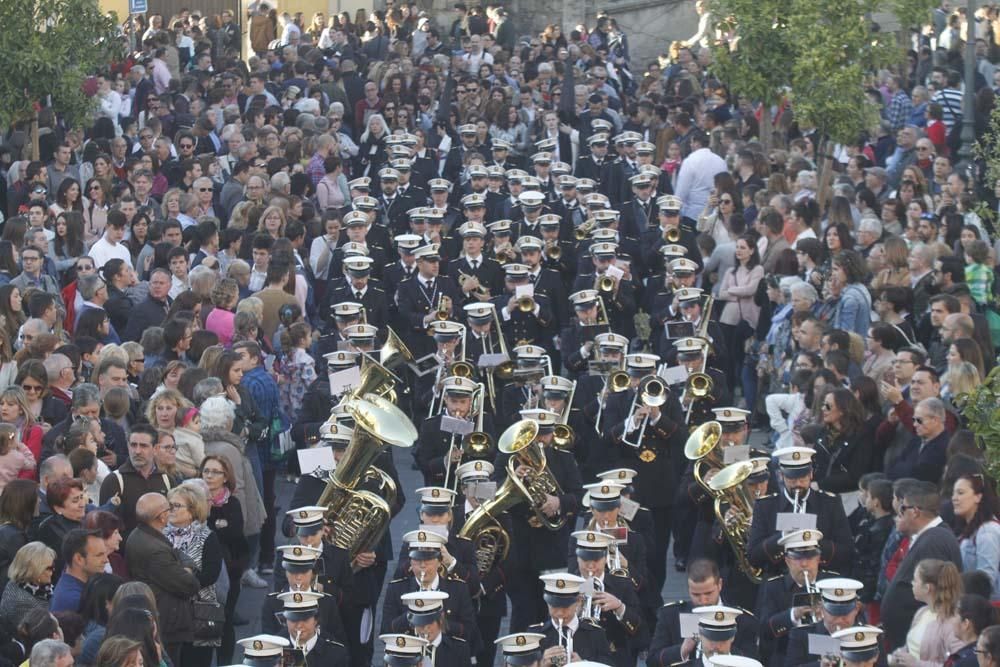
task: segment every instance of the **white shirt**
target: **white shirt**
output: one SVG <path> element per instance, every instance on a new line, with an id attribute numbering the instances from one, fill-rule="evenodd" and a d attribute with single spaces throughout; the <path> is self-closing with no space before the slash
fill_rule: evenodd
<path id="1" fill-rule="evenodd" d="M 705 147 L 692 152 L 682 163 L 678 175 L 675 193 L 684 203 L 681 210 L 682 215 L 696 220 L 707 203 L 710 193 L 714 186 L 714 178 L 716 174 L 727 171 L 726 161 Z"/>
<path id="2" fill-rule="evenodd" d="M 809 238 L 816 239 L 817 237 L 813 229 L 812 228 L 808 228 L 798 234 L 795 239 L 791 245 L 792 249 L 797 249 L 797 244 L 799 240 Z"/>
<path id="3" fill-rule="evenodd" d="M 133 266 L 130 252 L 123 244 L 119 243 L 113 245 L 107 241 L 106 236 L 102 236 L 90 249 L 88 253 L 99 271 L 106 263 L 112 259 L 122 259 L 131 269 Z"/>
<path id="4" fill-rule="evenodd" d="M 251 274 L 250 280 L 247 288 L 252 292 L 257 292 L 263 289 L 266 279 L 266 271 L 262 272 L 253 268 Z"/>
<path id="5" fill-rule="evenodd" d="M 943 523 L 942 517 L 938 516 L 931 521 L 919 531 L 910 537 L 910 549 L 912 549 L 914 544 L 919 538 L 923 534 L 928 530 L 939 525 Z"/>

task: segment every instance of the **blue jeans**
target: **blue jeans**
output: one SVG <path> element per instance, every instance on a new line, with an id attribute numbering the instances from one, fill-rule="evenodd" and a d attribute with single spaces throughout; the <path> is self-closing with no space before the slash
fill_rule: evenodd
<path id="1" fill-rule="evenodd" d="M 262 498 L 264 494 L 263 487 L 263 474 L 262 465 L 258 448 L 255 443 L 247 443 L 245 449 L 245 453 L 251 464 L 255 481 Z"/>

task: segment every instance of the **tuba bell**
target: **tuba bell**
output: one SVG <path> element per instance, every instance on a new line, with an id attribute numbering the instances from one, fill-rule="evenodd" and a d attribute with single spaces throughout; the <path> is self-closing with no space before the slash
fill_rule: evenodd
<path id="1" fill-rule="evenodd" d="M 507 510 L 521 503 L 531 503 L 531 498 L 525 492 L 523 486 L 517 483 L 516 476 L 510 475 L 496 492 L 493 498 L 481 504 L 470 513 L 458 536 L 474 542 L 476 566 L 481 577 L 490 571 L 496 563 L 505 559 L 510 549 L 511 537 L 495 517 Z"/>
<path id="2" fill-rule="evenodd" d="M 688 376 L 686 383 L 685 391 L 695 398 L 704 398 L 710 395 L 712 391 L 714 383 L 710 375 L 703 372 L 696 372 Z"/>
<path id="3" fill-rule="evenodd" d="M 505 430 L 498 442 L 498 450 L 502 453 L 511 455 L 507 463 L 508 478 L 514 481 L 529 500 L 534 516 L 528 521 L 534 528 L 543 526 L 552 531 L 560 530 L 566 523 L 566 517 L 550 518 L 541 512 L 541 507 L 545 502 L 548 495 L 561 495 L 562 491 L 557 481 L 548 468 L 545 454 L 541 446 L 536 440 L 539 429 L 538 422 L 527 419 L 516 422 Z M 530 468 L 531 472 L 523 477 L 518 477 L 515 471 L 519 463 Z"/>
<path id="4" fill-rule="evenodd" d="M 714 512 L 736 557 L 738 566 L 750 580 L 757 584 L 761 581 L 763 570 L 752 566 L 748 559 L 746 550 L 752 518 L 753 505 L 744 485 L 747 478 L 753 473 L 754 465 L 748 461 L 741 461 L 722 468 L 711 480 L 708 485 L 710 491 L 715 495 Z M 729 512 L 723 511 L 723 504 L 728 504 Z"/>
<path id="5" fill-rule="evenodd" d="M 704 475 L 710 470 L 714 469 L 718 470 L 723 467 L 723 458 L 719 444 L 722 434 L 721 424 L 717 421 L 709 421 L 696 428 L 689 436 L 686 442 L 684 453 L 686 458 L 694 462 L 694 476 L 701 486 L 708 490 L 714 497 L 715 493 L 704 479 Z"/>
<path id="6" fill-rule="evenodd" d="M 418 437 L 417 430 L 407 416 L 393 404 L 375 394 L 368 394 L 361 398 L 349 398 L 343 405 L 355 422 L 354 433 L 346 451 L 334 471 L 330 474 L 325 488 L 317 504 L 326 507 L 325 517 L 334 523 L 333 544 L 349 552 L 352 558 L 358 554 L 372 549 L 382 537 L 391 517 L 391 504 L 395 499 L 395 485 L 386 473 L 371 465 L 377 456 L 389 446 L 409 448 Z M 357 489 L 361 484 L 375 478 L 381 493 Z"/>

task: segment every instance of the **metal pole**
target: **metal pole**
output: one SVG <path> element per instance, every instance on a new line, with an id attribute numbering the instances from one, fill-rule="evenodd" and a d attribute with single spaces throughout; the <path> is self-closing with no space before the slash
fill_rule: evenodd
<path id="1" fill-rule="evenodd" d="M 975 110 L 974 97 L 975 93 L 976 49 L 976 23 L 975 18 L 976 0 L 967 0 L 967 20 L 964 79 L 963 113 L 961 137 L 961 144 L 959 155 L 967 170 L 971 167 L 975 137 Z"/>

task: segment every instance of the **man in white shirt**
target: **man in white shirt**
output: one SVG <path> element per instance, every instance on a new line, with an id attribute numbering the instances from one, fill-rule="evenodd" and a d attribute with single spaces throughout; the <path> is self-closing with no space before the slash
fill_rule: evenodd
<path id="1" fill-rule="evenodd" d="M 130 268 L 134 268 L 132 262 L 130 253 L 127 247 L 121 243 L 125 235 L 126 219 L 124 214 L 116 209 L 109 212 L 105 229 L 103 236 L 94 243 L 88 254 L 94 262 L 96 269 L 100 270 L 110 259 L 117 258 L 122 259 Z"/>
<path id="2" fill-rule="evenodd" d="M 678 176 L 675 194 L 684 202 L 681 215 L 695 221 L 704 209 L 714 186 L 714 178 L 718 173 L 728 171 L 725 160 L 710 150 L 707 135 L 699 130 L 692 130 L 690 141 L 692 152 L 682 162 Z"/>

